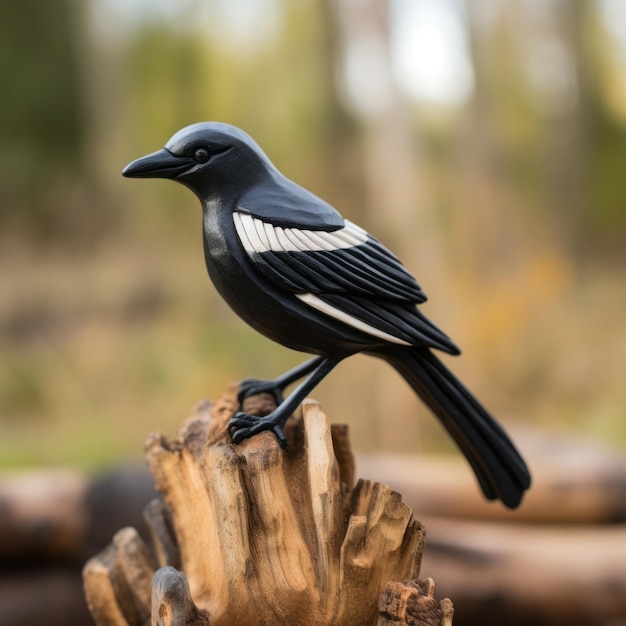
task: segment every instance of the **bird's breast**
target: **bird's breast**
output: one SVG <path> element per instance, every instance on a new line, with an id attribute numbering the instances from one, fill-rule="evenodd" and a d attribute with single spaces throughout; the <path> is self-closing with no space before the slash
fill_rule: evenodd
<path id="1" fill-rule="evenodd" d="M 282 294 L 282 298 L 278 296 L 251 262 L 247 254 L 241 245 L 235 229 L 232 211 L 210 211 L 204 210 L 204 248 L 207 270 L 217 290 L 236 314 L 258 331 L 274 340 L 297 349 L 307 349 L 303 346 L 294 344 L 298 342 L 288 336 L 291 332 L 286 329 L 277 333 L 276 320 L 285 316 L 285 304 L 294 297 L 289 294 Z"/>
<path id="2" fill-rule="evenodd" d="M 232 213 L 210 207 L 204 213 L 204 247 L 205 259 L 208 272 L 217 289 L 230 306 L 239 313 L 238 309 L 241 302 L 247 300 L 250 305 L 254 296 L 255 287 L 254 281 L 250 275 L 251 268 L 245 266 L 250 264 L 242 253 L 232 219 Z"/>

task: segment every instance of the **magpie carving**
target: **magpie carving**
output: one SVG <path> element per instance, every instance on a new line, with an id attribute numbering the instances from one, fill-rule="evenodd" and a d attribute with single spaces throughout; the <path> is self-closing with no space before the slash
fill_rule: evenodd
<path id="1" fill-rule="evenodd" d="M 128 178 L 169 178 L 190 188 L 202 203 L 204 252 L 208 272 L 219 293 L 239 316 L 259 332 L 284 346 L 316 356 L 273 380 L 247 380 L 240 385 L 239 399 L 264 390 L 273 394 L 279 406 L 265 418 L 238 412 L 228 427 L 234 444 L 265 430 L 273 430 L 281 446 L 287 445 L 282 426 L 305 396 L 344 358 L 362 352 L 382 359 L 395 368 L 442 423 L 469 462 L 487 499 L 499 499 L 510 508 L 518 506 L 531 480 L 525 463 L 501 426 L 436 356 L 435 350 L 454 355 L 461 353 L 452 340 L 423 315 L 417 306 L 427 299 L 416 280 L 389 250 L 363 229 L 342 217 L 332 206 L 282 175 L 250 136 L 233 126 L 215 121 L 190 125 L 176 133 L 161 150 L 131 162 L 122 172 Z M 289 396 L 284 398 L 285 387 L 304 378 Z"/>

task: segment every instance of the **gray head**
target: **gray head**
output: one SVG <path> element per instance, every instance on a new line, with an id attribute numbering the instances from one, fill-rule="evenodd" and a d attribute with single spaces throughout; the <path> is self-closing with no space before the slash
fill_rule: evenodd
<path id="1" fill-rule="evenodd" d="M 183 128 L 173 135 L 163 149 L 138 159 L 126 166 L 122 173 L 125 177 L 142 178 L 169 178 L 190 187 L 202 200 L 211 195 L 231 192 L 236 189 L 243 189 L 273 168 L 271 163 L 257 143 L 246 133 L 235 126 L 218 122 L 201 122 Z"/>

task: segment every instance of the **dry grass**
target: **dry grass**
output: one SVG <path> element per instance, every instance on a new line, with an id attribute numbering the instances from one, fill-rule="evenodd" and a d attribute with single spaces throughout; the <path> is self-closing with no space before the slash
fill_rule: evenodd
<path id="1" fill-rule="evenodd" d="M 258 336 L 233 316 L 216 295 L 205 274 L 199 242 L 191 246 L 174 244 L 167 254 L 135 243 L 107 249 L 79 260 L 51 256 L 38 258 L 20 253 L 4 256 L 0 304 L 0 462 L 1 468 L 37 464 L 67 464 L 96 467 L 123 457 L 140 457 L 143 438 L 153 429 L 172 433 L 198 398 L 218 396 L 232 379 L 247 376 L 271 376 L 304 358 Z M 429 305 L 428 312 L 443 325 L 464 349 L 464 356 L 451 366 L 503 421 L 515 420 L 570 430 L 626 448 L 626 389 L 622 381 L 626 352 L 626 326 L 623 321 L 626 297 L 621 273 L 598 269 L 574 280 L 568 269 L 544 259 L 543 265 L 526 265 L 512 280 L 478 285 L 457 274 L 447 285 L 437 285 L 437 292 L 446 294 L 446 310 Z M 449 444 L 430 418 L 413 419 L 413 413 L 426 414 L 410 391 L 388 367 L 362 356 L 345 363 L 314 393 L 334 420 L 350 423 L 356 448 L 405 451 Z"/>

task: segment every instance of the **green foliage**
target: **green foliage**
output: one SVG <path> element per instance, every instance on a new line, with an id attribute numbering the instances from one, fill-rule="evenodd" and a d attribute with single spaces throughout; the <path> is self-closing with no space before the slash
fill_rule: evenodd
<path id="1" fill-rule="evenodd" d="M 624 176 L 624 165 L 626 161 L 626 126 L 615 120 L 605 108 L 600 109 L 598 102 L 589 119 L 594 139 L 589 156 L 589 166 L 585 214 L 581 227 L 581 239 L 584 244 L 601 253 L 606 252 L 607 244 L 618 251 L 623 245 L 626 228 L 626 176 Z"/>
<path id="2" fill-rule="evenodd" d="M 3 371 L 3 375 L 0 381 L 0 396 L 5 404 L 5 420 L 15 415 L 15 419 L 25 417 L 40 419 L 48 406 L 50 398 L 50 390 L 46 388 L 46 365 L 39 360 L 24 358 L 18 358 L 14 360 L 7 359 Z"/>
<path id="3" fill-rule="evenodd" d="M 127 121 L 139 145 L 148 145 L 158 137 L 166 138 L 182 126 L 205 118 L 210 108 L 210 88 L 212 77 L 208 60 L 204 53 L 205 49 L 200 38 L 192 33 L 173 30 L 163 23 L 148 23 L 135 34 L 128 49 L 126 72 L 131 79 L 133 87 L 129 94 L 129 115 Z"/>
<path id="4" fill-rule="evenodd" d="M 57 178 L 78 167 L 85 117 L 80 71 L 80 52 L 78 44 L 78 4 L 73 0 L 59 0 L 42 3 L 35 0 L 4 0 L 0 5 L 0 84 L 4 85 L 0 108 L 0 223 L 19 216 L 28 229 L 39 228 L 38 224 L 49 225 L 52 211 L 47 191 Z"/>

